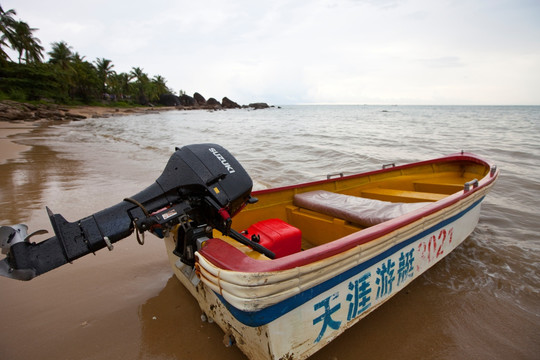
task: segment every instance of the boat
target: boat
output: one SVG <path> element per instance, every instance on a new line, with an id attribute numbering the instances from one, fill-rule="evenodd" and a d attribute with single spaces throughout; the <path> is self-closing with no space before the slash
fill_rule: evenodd
<path id="1" fill-rule="evenodd" d="M 24 224 L 0 227 L 0 243 L 7 256 L 0 264 L 0 274 L 16 279 L 27 280 L 102 248 L 113 249 L 113 244 L 135 232 L 141 243 L 146 230 L 163 239 L 171 266 L 176 276 L 198 302 L 205 318 L 216 322 L 224 331 L 227 344 L 236 344 L 249 359 L 306 359 L 377 308 L 446 256 L 469 236 L 478 223 L 481 203 L 499 176 L 498 168 L 475 154 L 462 152 L 434 159 L 403 165 L 390 164 L 374 171 L 346 176 L 342 174 L 330 175 L 325 180 L 252 192 L 253 181 L 237 160 L 227 150 L 216 144 L 196 144 L 177 149 L 160 177 L 150 187 L 112 207 L 72 223 L 48 209 L 55 236 L 39 243 L 30 243 Z"/>

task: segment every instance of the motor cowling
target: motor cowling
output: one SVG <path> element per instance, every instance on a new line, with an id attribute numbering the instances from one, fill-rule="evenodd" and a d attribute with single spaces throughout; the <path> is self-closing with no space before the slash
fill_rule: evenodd
<path id="1" fill-rule="evenodd" d="M 165 194 L 180 188 L 180 192 L 189 195 L 199 195 L 200 191 L 211 198 L 222 209 L 226 209 L 231 217 L 243 208 L 249 200 L 253 184 L 250 177 L 238 161 L 223 147 L 213 144 L 200 144 L 187 146 L 177 150 L 171 157 L 162 174 L 156 181 Z"/>

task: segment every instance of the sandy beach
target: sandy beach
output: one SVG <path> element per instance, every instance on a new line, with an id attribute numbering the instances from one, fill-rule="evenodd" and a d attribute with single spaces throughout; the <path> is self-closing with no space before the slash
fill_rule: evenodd
<path id="1" fill-rule="evenodd" d="M 54 120 L 42 119 L 38 120 L 28 119 L 23 119 L 12 121 L 0 121 L 0 165 L 10 159 L 14 159 L 18 157 L 20 153 L 29 149 L 29 145 L 23 145 L 17 142 L 17 135 L 24 134 L 41 127 L 46 127 L 54 123 L 58 123 L 58 120 Z M 161 107 L 157 108 L 139 107 L 122 108 L 114 107 L 90 106 L 76 106 L 74 107 L 63 107 L 67 113 L 79 116 L 81 118 L 106 118 L 114 116 L 121 116 L 125 115 L 154 113 L 164 111 L 175 110 L 175 107 Z M 65 122 L 70 120 L 62 120 Z"/>

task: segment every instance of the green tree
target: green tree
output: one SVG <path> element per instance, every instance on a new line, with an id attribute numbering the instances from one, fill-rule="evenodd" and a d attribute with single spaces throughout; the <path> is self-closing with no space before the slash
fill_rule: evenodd
<path id="1" fill-rule="evenodd" d="M 95 62 L 94 61 L 96 68 L 98 77 L 102 86 L 101 91 L 103 94 L 108 92 L 108 84 L 110 76 L 115 73 L 112 69 L 114 66 L 111 60 L 103 58 L 97 58 Z"/>
<path id="2" fill-rule="evenodd" d="M 52 65 L 47 63 L 38 63 L 29 65 L 25 64 L 19 64 L 16 62 L 10 62 L 6 66 L 0 67 L 0 97 L 8 98 L 19 101 L 34 100 L 39 100 L 45 98 L 54 100 L 61 103 L 68 100 L 67 92 L 63 92 L 63 83 L 60 83 Z"/>
<path id="3" fill-rule="evenodd" d="M 166 79 L 159 75 L 153 77 L 148 87 L 148 92 L 149 100 L 153 102 L 155 102 L 159 101 L 161 95 L 166 94 L 171 92 L 166 85 Z"/>
<path id="4" fill-rule="evenodd" d="M 0 39 L 0 60 L 6 62 L 9 58 L 6 52 L 3 48 L 9 44 L 12 49 L 18 52 L 19 56 L 19 63 L 21 63 L 24 55 L 25 63 L 40 63 L 43 58 L 43 53 L 44 48 L 40 45 L 41 41 L 33 34 L 37 29 L 30 27 L 25 21 L 16 21 L 13 17 L 17 13 L 13 10 L 4 11 L 0 5 L 0 30 L 1 34 Z"/>
<path id="5" fill-rule="evenodd" d="M 164 94 L 169 93 L 171 92 L 166 85 L 166 81 L 165 78 L 160 75 L 156 75 L 152 80 L 152 81 L 155 85 L 158 93 L 160 95 Z"/>
<path id="6" fill-rule="evenodd" d="M 95 99 L 99 98 L 99 93 L 101 88 L 100 81 L 96 68 L 89 62 L 84 60 L 84 56 L 81 56 L 77 53 L 73 53 L 73 59 L 70 65 L 72 70 L 73 70 L 71 78 L 70 97 L 73 99 L 78 99 L 88 103 Z"/>
<path id="7" fill-rule="evenodd" d="M 32 28 L 25 22 L 19 21 L 14 24 L 14 35 L 11 41 L 13 49 L 17 51 L 19 55 L 19 63 L 21 63 L 24 54 L 25 63 L 40 63 L 43 58 L 43 53 L 44 48 L 40 45 L 41 41 L 36 37 L 34 37 L 33 32 L 39 29 Z"/>
<path id="8" fill-rule="evenodd" d="M 60 85 L 59 89 L 61 93 L 61 98 L 72 98 L 74 93 L 73 89 L 75 85 L 74 80 L 75 71 L 72 65 L 74 59 L 74 55 L 71 49 L 72 49 L 66 42 L 62 41 L 60 42 L 53 42 L 51 45 L 52 49 L 47 53 L 50 57 L 48 63 L 52 65 L 57 81 Z"/>
<path id="9" fill-rule="evenodd" d="M 71 66 L 70 64 L 73 59 L 72 47 L 62 40 L 61 42 L 54 42 L 51 44 L 52 50 L 46 54 L 50 55 L 49 63 L 57 65 L 64 70 L 68 70 Z"/>
<path id="10" fill-rule="evenodd" d="M 148 102 L 147 91 L 149 83 L 150 82 L 147 74 L 142 71 L 144 70 L 138 67 L 133 67 L 130 73 L 132 78 L 136 79 L 134 84 L 137 93 L 138 99 L 139 104 L 146 105 Z"/>
<path id="11" fill-rule="evenodd" d="M 8 42 L 11 42 L 14 37 L 15 32 L 14 27 L 16 20 L 12 17 L 16 15 L 16 11 L 12 9 L 4 11 L 0 4 L 0 62 L 4 63 L 10 60 L 9 56 L 4 49 L 5 47 L 9 47 Z"/>
<path id="12" fill-rule="evenodd" d="M 110 90 L 111 92 L 117 100 L 123 100 L 130 95 L 130 82 L 132 78 L 130 74 L 124 73 L 116 74 L 118 73 L 114 73 L 109 76 Z"/>

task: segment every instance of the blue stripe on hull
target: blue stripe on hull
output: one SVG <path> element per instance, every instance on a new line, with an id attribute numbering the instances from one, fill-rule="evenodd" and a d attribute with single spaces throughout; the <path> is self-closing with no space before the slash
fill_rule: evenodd
<path id="1" fill-rule="evenodd" d="M 237 320 L 248 326 L 255 327 L 264 325 L 269 323 L 292 310 L 302 305 L 315 297 L 365 270 L 375 264 L 399 251 L 403 248 L 424 237 L 431 233 L 436 231 L 464 216 L 467 213 L 480 204 L 484 198 L 484 196 L 466 209 L 448 219 L 443 221 L 420 233 L 400 243 L 378 255 L 322 283 L 278 303 L 258 311 L 252 312 L 248 312 L 240 310 L 231 305 L 220 295 L 216 293 L 215 294 Z"/>

